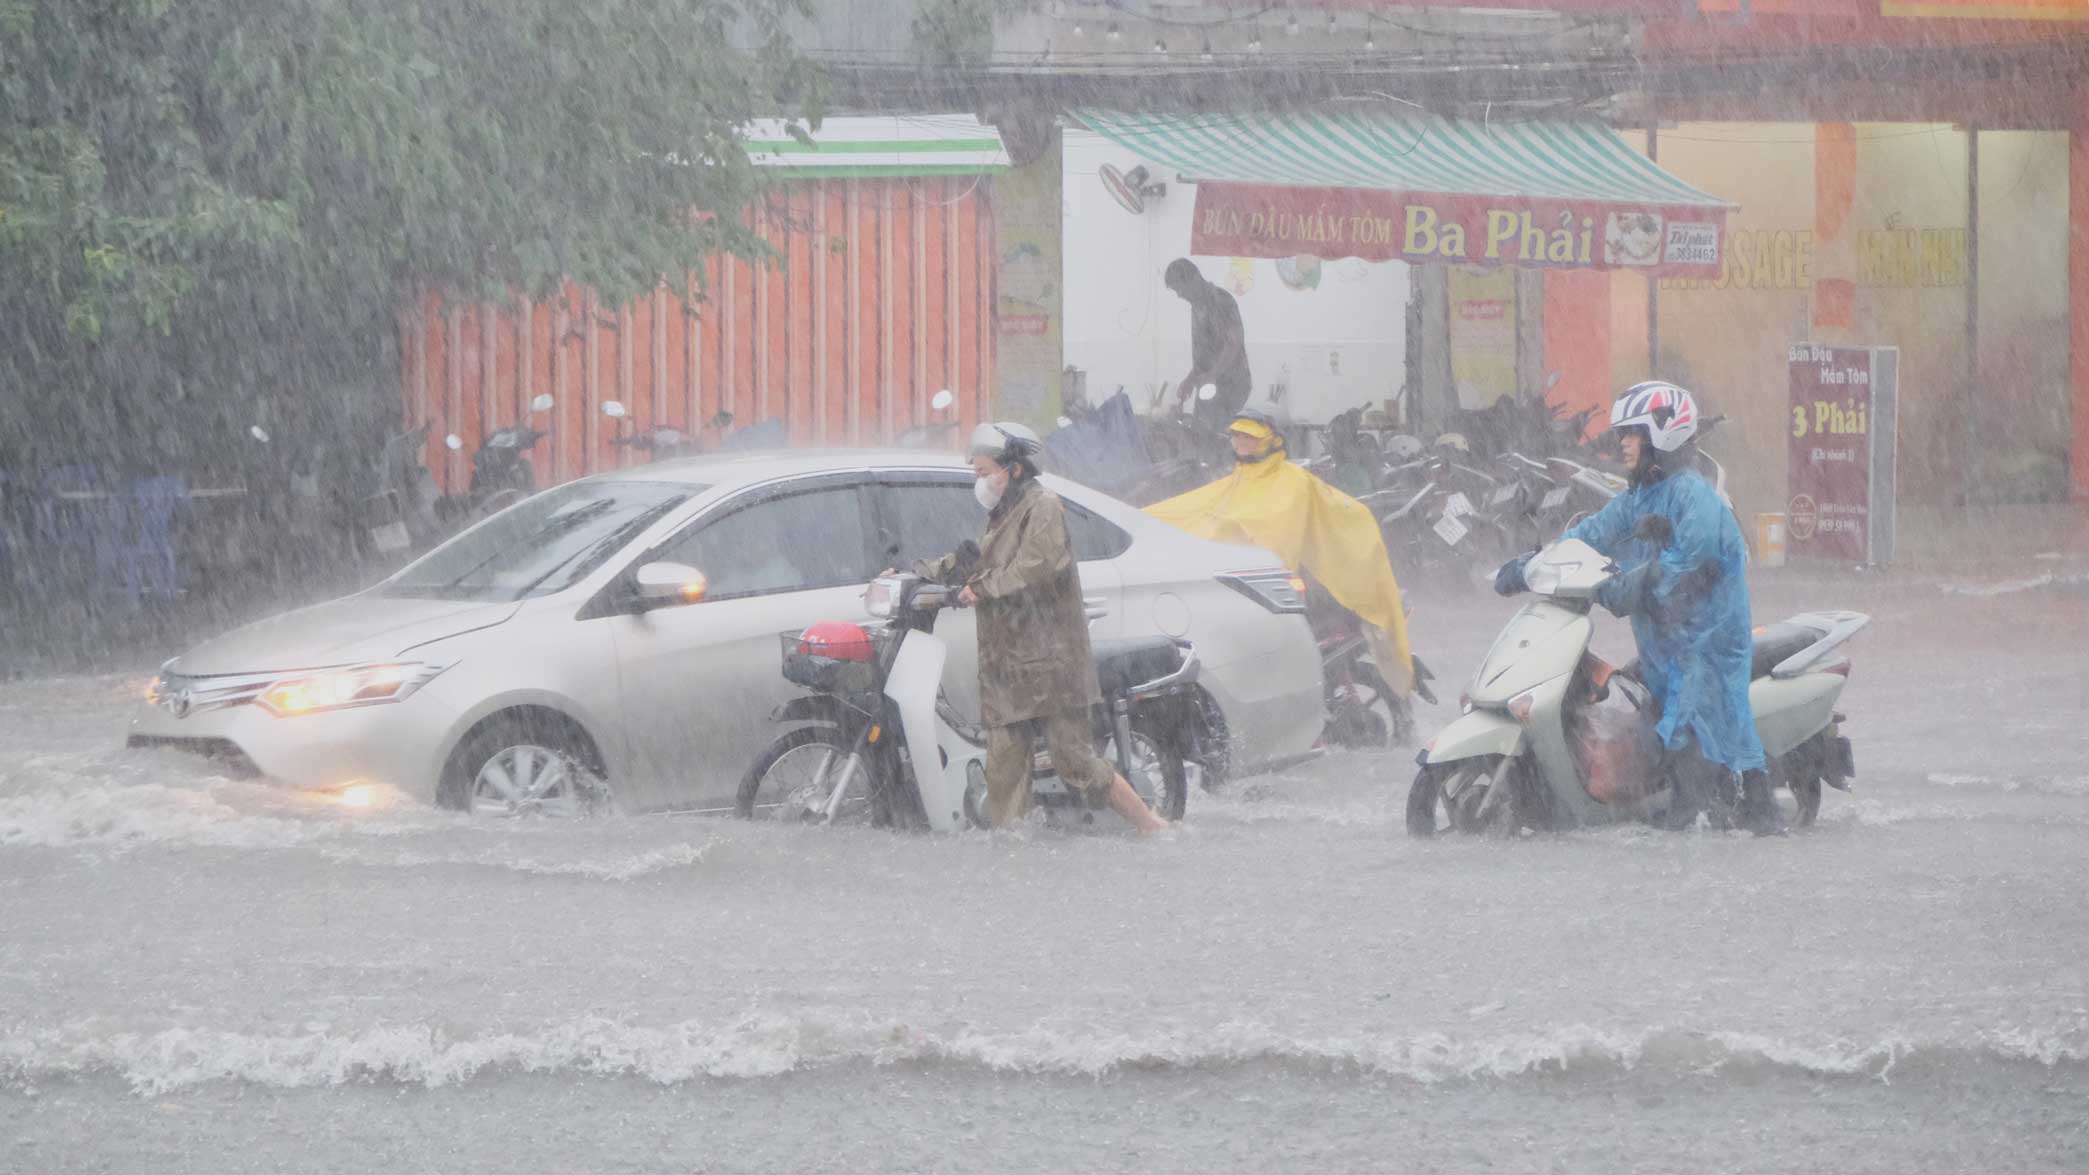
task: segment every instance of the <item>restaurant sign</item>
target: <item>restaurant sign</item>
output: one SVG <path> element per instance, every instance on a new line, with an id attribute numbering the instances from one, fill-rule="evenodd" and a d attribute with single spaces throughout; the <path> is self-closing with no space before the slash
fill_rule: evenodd
<path id="1" fill-rule="evenodd" d="M 1717 278 L 1721 272 L 1727 209 L 1701 205 L 1646 205 L 1339 188 L 1291 187 L 1207 181 L 1198 184 L 1191 247 L 1198 255 L 1278 258 L 1307 254 L 1325 258 L 1543 268 L 1628 269 L 1659 277 Z"/>
<path id="2" fill-rule="evenodd" d="M 1787 519 L 1791 554 L 1873 565 L 1892 562 L 1896 532 L 1897 348 L 1801 343 L 1788 349 L 1790 410 Z"/>

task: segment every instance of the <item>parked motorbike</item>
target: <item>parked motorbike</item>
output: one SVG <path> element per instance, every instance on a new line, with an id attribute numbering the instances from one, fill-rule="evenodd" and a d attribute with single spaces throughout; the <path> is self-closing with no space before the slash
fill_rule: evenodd
<path id="1" fill-rule="evenodd" d="M 1490 500 L 1501 485 L 1495 477 L 1465 465 L 1440 451 L 1389 469 L 1385 488 L 1359 498 L 1378 517 L 1385 544 L 1402 582 L 1424 581 L 1450 590 L 1471 585 L 1477 567 L 1498 550 L 1483 524 L 1480 504 Z"/>
<path id="2" fill-rule="evenodd" d="M 1567 539 L 1538 552 L 1524 570 L 1532 598 L 1521 607 L 1486 655 L 1461 700 L 1462 714 L 1427 743 L 1408 797 L 1407 827 L 1418 838 L 1444 831 L 1510 833 L 1520 828 L 1550 829 L 1654 819 L 1666 809 L 1670 792 L 1659 777 L 1656 704 L 1644 684 L 1589 652 L 1594 595 L 1620 568 L 1583 542 Z M 1787 788 L 1797 800 L 1797 824 L 1812 824 L 1825 786 L 1846 790 L 1855 770 L 1851 743 L 1840 731 L 1844 717 L 1835 710 L 1852 666 L 1837 649 L 1870 621 L 1862 612 L 1805 612 L 1755 633 L 1750 703 L 1772 785 Z"/>
<path id="3" fill-rule="evenodd" d="M 956 605 L 956 589 L 908 573 L 874 580 L 865 594 L 866 609 L 883 623 L 826 622 L 782 635 L 782 670 L 786 678 L 813 691 L 780 706 L 772 720 L 792 726 L 767 749 L 744 777 L 737 797 L 739 815 L 828 823 L 857 822 L 949 832 L 988 825 L 984 732 L 958 715 L 940 691 L 947 646 L 932 631 L 939 611 Z M 1195 713 L 1199 660 L 1189 643 L 1156 637 L 1095 641 L 1093 651 L 1103 702 L 1092 711 L 1096 744 L 1144 801 L 1169 819 L 1180 819 L 1186 803 L 1186 768 Z M 1057 780 L 1041 747 L 1034 751 L 1033 802 L 1055 823 L 1083 825 L 1119 820 L 1106 806 Z"/>
<path id="4" fill-rule="evenodd" d="M 1502 472 L 1502 482 L 1481 507 L 1496 553 L 1503 557 L 1535 549 L 1606 504 L 1626 487 L 1625 480 L 1565 458 L 1536 459 L 1514 451 L 1502 455 L 1496 463 Z"/>
<path id="5" fill-rule="evenodd" d="M 1187 403 L 1181 404 L 1177 411 L 1165 412 L 1157 410 L 1165 397 L 1156 395 L 1156 411 L 1144 418 L 1142 444 L 1153 465 L 1128 493 L 1126 500 L 1136 505 L 1148 505 L 1208 484 L 1232 468 L 1233 460 L 1230 444 L 1225 435 L 1200 423 Z M 1195 393 L 1201 402 L 1216 398 L 1217 386 L 1206 383 Z"/>
<path id="6" fill-rule="evenodd" d="M 945 418 L 944 414 L 955 404 L 955 395 L 947 389 L 941 389 L 930 399 L 931 418 L 929 422 L 908 428 L 897 435 L 893 442 L 895 447 L 906 449 L 950 449 L 958 424 L 958 420 Z"/>
<path id="7" fill-rule="evenodd" d="M 701 436 L 669 425 L 656 425 L 634 433 L 624 431 L 630 420 L 628 409 L 617 400 L 603 403 L 603 414 L 617 422 L 617 432 L 611 441 L 612 445 L 647 453 L 653 461 L 693 456 L 706 450 Z M 735 429 L 733 413 L 721 410 L 708 421 L 706 427 L 717 434 L 715 448 L 721 451 L 746 451 L 786 447 L 789 441 L 788 431 L 781 420 L 771 419 Z"/>
<path id="8" fill-rule="evenodd" d="M 702 450 L 700 438 L 672 426 L 656 425 L 634 433 L 624 432 L 630 418 L 627 408 L 619 401 L 606 401 L 602 406 L 603 414 L 616 422 L 617 432 L 610 444 L 647 453 L 654 461 L 694 455 Z M 726 423 L 730 423 L 730 416 L 721 413 Z"/>
<path id="9" fill-rule="evenodd" d="M 549 432 L 524 424 L 518 424 L 496 430 L 487 436 L 473 456 L 473 473 L 468 492 L 473 507 L 479 514 L 490 514 L 533 494 L 537 487 L 528 455 Z M 556 402 L 550 394 L 540 394 L 530 402 L 531 415 L 549 412 Z"/>
<path id="10" fill-rule="evenodd" d="M 435 510 L 441 495 L 423 458 L 429 425 L 424 423 L 387 437 L 372 470 L 372 480 L 358 501 L 359 529 L 369 552 L 389 556 L 430 545 L 444 530 Z"/>
<path id="11" fill-rule="evenodd" d="M 1336 414 L 1321 431 L 1321 451 L 1300 463 L 1323 480 L 1353 497 L 1361 497 L 1381 487 L 1389 471 L 1386 455 L 1376 435 L 1363 429 L 1362 420 L 1373 405 L 1365 404 Z"/>

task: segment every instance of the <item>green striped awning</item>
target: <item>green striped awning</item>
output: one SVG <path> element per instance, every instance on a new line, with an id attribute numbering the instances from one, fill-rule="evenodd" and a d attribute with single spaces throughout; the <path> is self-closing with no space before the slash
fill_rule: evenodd
<path id="1" fill-rule="evenodd" d="M 810 143 L 793 136 L 785 120 L 758 120 L 749 127 L 744 145 L 754 165 L 788 177 L 889 177 L 992 174 L 1007 170 L 1011 162 L 997 130 L 969 115 L 912 115 L 881 117 L 836 117 L 824 119 L 816 130 L 806 130 Z"/>
<path id="2" fill-rule="evenodd" d="M 1318 256 L 1595 268 L 1632 267 L 1679 274 L 1716 275 L 1729 203 L 1666 172 L 1602 123 L 1583 120 L 1474 121 L 1412 111 L 1162 115 L 1080 111 L 1077 120 L 1140 158 L 1197 185 L 1193 252 L 1240 256 Z"/>

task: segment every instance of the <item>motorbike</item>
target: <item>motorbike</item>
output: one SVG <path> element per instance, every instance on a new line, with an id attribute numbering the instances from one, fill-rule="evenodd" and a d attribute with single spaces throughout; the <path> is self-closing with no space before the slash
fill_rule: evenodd
<path id="1" fill-rule="evenodd" d="M 610 444 L 647 453 L 654 461 L 693 455 L 701 451 L 701 439 L 681 429 L 665 425 L 656 425 L 631 434 L 624 431 L 630 419 L 628 409 L 620 401 L 605 401 L 602 406 L 602 414 L 616 422 L 617 431 Z"/>
<path id="2" fill-rule="evenodd" d="M 1416 732 L 1411 700 L 1396 694 L 1377 667 L 1359 618 L 1316 583 L 1307 581 L 1306 614 L 1321 652 L 1324 702 L 1327 718 L 1324 739 L 1328 744 L 1345 749 L 1381 750 L 1411 742 Z M 1415 695 L 1432 704 L 1436 700 L 1428 684 L 1434 676 L 1419 657 L 1412 657 Z"/>
<path id="3" fill-rule="evenodd" d="M 1484 657 L 1461 701 L 1462 714 L 1427 742 L 1407 800 L 1406 823 L 1412 836 L 1428 837 L 1444 831 L 1511 833 L 1521 828 L 1552 829 L 1656 819 L 1667 807 L 1670 792 L 1658 777 L 1657 706 L 1630 666 L 1616 668 L 1589 652 L 1594 595 L 1620 568 L 1580 540 L 1563 540 L 1535 554 L 1524 571 L 1532 598 L 1521 607 Z M 1824 786 L 1847 791 L 1856 766 L 1837 706 L 1852 666 L 1838 649 L 1870 621 L 1866 614 L 1849 611 L 1802 612 L 1755 633 L 1749 701 L 1773 786 L 1789 790 L 1797 804 L 1797 825 L 1811 824 L 1817 816 Z"/>
<path id="4" fill-rule="evenodd" d="M 940 689 L 947 648 L 932 630 L 940 610 L 956 606 L 957 589 L 907 573 L 875 579 L 864 595 L 873 625 L 833 620 L 781 635 L 783 676 L 811 691 L 780 706 L 771 719 L 792 728 L 775 740 L 744 777 L 737 796 L 738 813 L 827 824 L 856 822 L 948 832 L 988 826 L 985 732 L 956 713 Z M 1163 637 L 1095 641 L 1092 652 L 1104 701 L 1091 713 L 1096 744 L 1144 801 L 1169 820 L 1182 817 L 1200 665 L 1192 644 Z M 1033 749 L 1033 803 L 1055 824 L 1083 826 L 1122 821 L 1094 798 L 1059 782 L 1041 746 Z"/>
<path id="5" fill-rule="evenodd" d="M 424 423 L 387 437 L 373 468 L 373 481 L 358 502 L 359 528 L 370 550 L 385 557 L 430 545 L 444 530 L 435 510 L 441 495 L 423 458 L 429 425 Z"/>
<path id="6" fill-rule="evenodd" d="M 474 454 L 472 475 L 466 494 L 454 495 L 439 502 L 439 513 L 454 525 L 461 519 L 467 521 L 490 516 L 532 495 L 537 487 L 527 455 L 549 432 L 520 424 L 494 430 L 486 436 Z M 530 407 L 533 414 L 550 411 L 556 401 L 547 393 L 533 398 Z M 445 436 L 445 446 L 454 452 L 462 450 L 463 440 L 457 434 Z"/>
<path id="7" fill-rule="evenodd" d="M 602 407 L 603 414 L 616 422 L 617 434 L 611 440 L 612 445 L 647 453 L 653 461 L 693 456 L 705 451 L 701 436 L 669 425 L 655 425 L 634 433 L 624 432 L 630 418 L 628 409 L 619 401 L 606 401 Z M 786 447 L 789 439 L 784 422 L 772 419 L 735 429 L 733 413 L 720 410 L 710 419 L 707 426 L 718 433 L 717 448 L 722 451 L 745 451 Z"/>
<path id="8" fill-rule="evenodd" d="M 1385 487 L 1358 498 L 1378 517 L 1383 539 L 1403 582 L 1420 579 L 1448 589 L 1470 586 L 1476 568 L 1495 550 L 1482 529 L 1481 503 L 1488 502 L 1500 487 L 1497 479 L 1437 452 L 1389 469 Z"/>
<path id="9" fill-rule="evenodd" d="M 549 432 L 527 425 L 519 424 L 495 430 L 487 436 L 473 456 L 473 472 L 468 491 L 470 501 L 479 513 L 490 514 L 534 493 L 537 485 L 527 456 Z M 550 394 L 539 394 L 530 403 L 532 415 L 551 411 L 555 401 Z"/>
<path id="10" fill-rule="evenodd" d="M 1539 548 L 1544 541 L 1603 507 L 1627 486 L 1624 479 L 1565 458 L 1535 459 L 1514 451 L 1503 454 L 1497 461 L 1504 471 L 1502 482 L 1481 507 L 1498 552 L 1502 557 Z"/>
<path id="11" fill-rule="evenodd" d="M 946 449 L 951 447 L 959 421 L 944 415 L 955 403 L 954 393 L 947 389 L 940 389 L 930 400 L 930 421 L 901 431 L 893 440 L 894 447 L 906 449 Z"/>
<path id="12" fill-rule="evenodd" d="M 1153 463 L 1142 494 L 1148 504 L 1203 486 L 1227 473 L 1235 466 L 1230 442 L 1224 432 L 1211 428 L 1196 417 L 1194 407 L 1186 401 L 1176 401 L 1172 410 L 1164 410 L 1168 396 L 1156 395 L 1154 410 L 1143 418 L 1142 442 Z M 1218 389 L 1209 383 L 1200 386 L 1195 393 L 1197 401 L 1210 402 L 1216 398 Z"/>
<path id="13" fill-rule="evenodd" d="M 1320 430 L 1321 442 L 1318 454 L 1299 462 L 1322 480 L 1353 497 L 1362 497 L 1383 485 L 1388 469 L 1385 452 L 1376 436 L 1362 428 L 1362 420 L 1372 405 L 1366 404 L 1338 413 Z"/>

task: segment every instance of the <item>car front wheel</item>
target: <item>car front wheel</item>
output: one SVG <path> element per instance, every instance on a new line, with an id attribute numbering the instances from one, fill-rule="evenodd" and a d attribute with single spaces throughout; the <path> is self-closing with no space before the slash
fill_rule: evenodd
<path id="1" fill-rule="evenodd" d="M 585 762 L 582 749 L 569 734 L 519 720 L 501 719 L 484 726 L 470 737 L 457 755 L 458 768 L 443 796 L 444 806 L 464 809 L 476 816 L 518 817 L 535 816 L 570 818 L 604 814 L 614 809 L 608 783 Z"/>

